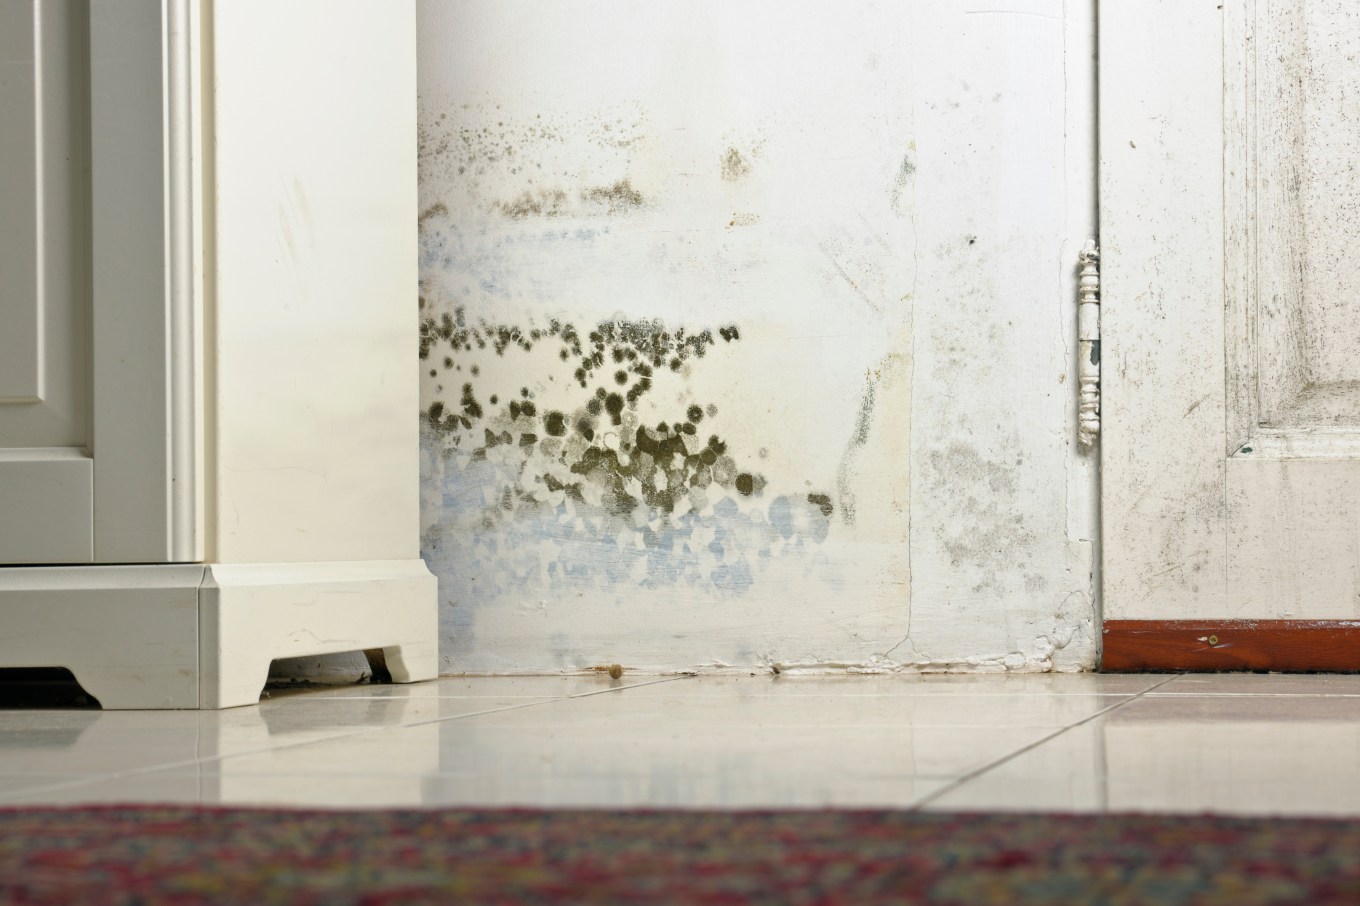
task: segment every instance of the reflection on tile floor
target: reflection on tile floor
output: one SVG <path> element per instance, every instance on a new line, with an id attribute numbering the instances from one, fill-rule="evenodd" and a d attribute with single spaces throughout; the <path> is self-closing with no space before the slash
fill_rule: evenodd
<path id="1" fill-rule="evenodd" d="M 0 711 L 0 805 L 136 802 L 325 806 L 872 807 L 984 810 L 1231 812 L 1249 814 L 1360 815 L 1360 676 L 1000 675 L 949 676 L 494 677 L 450 678 L 413 686 L 359 686 L 272 690 L 259 706 L 219 712 L 111 712 L 31 708 Z"/>

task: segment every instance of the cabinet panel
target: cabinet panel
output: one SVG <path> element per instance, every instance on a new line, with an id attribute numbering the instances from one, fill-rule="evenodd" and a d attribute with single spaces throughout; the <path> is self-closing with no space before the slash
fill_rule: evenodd
<path id="1" fill-rule="evenodd" d="M 0 447 L 88 446 L 89 422 L 88 318 L 89 314 L 88 272 L 85 262 L 88 246 L 88 194 L 86 190 L 88 93 L 83 50 L 86 21 L 83 4 L 8 0 L 0 4 L 0 169 L 0 365 Z"/>
<path id="2" fill-rule="evenodd" d="M 0 4 L 0 122 L 5 124 L 5 136 L 0 141 L 0 274 L 5 274 L 0 291 L 0 391 L 0 403 L 28 403 L 38 401 L 42 394 L 40 363 L 41 323 L 39 300 L 40 231 L 41 217 L 37 185 L 38 159 L 41 152 L 39 61 L 36 0 Z"/>
<path id="3" fill-rule="evenodd" d="M 201 558 L 198 412 L 202 371 L 197 330 L 196 246 L 196 120 L 186 112 L 196 85 L 196 8 L 191 0 L 0 0 L 0 258 L 0 489 L 12 503 L 0 509 L 0 564 L 181 561 Z"/>
<path id="4" fill-rule="evenodd" d="M 82 451 L 66 448 L 0 449 L 0 515 L 0 550 L 4 554 L 2 562 L 40 564 L 89 562 L 93 556 L 93 462 Z M 11 514 L 19 514 L 21 518 L 10 518 Z"/>

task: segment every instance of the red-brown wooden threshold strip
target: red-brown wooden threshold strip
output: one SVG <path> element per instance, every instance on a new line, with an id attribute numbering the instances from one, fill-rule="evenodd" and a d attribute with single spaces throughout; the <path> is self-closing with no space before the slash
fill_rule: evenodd
<path id="1" fill-rule="evenodd" d="M 1227 620 L 1207 621 L 1108 620 L 1104 622 L 1102 669 L 1108 671 L 1228 671 L 1333 672 L 1360 671 L 1360 621 Z"/>

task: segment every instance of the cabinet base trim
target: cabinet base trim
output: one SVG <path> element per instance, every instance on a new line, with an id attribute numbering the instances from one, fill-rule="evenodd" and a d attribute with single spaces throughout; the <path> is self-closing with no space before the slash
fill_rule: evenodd
<path id="1" fill-rule="evenodd" d="M 201 660 L 200 706 L 208 710 L 257 703 L 272 660 L 380 648 L 393 681 L 403 683 L 434 679 L 438 666 L 437 584 L 422 560 L 286 564 L 229 564 L 208 566 L 200 596 Z"/>
<path id="2" fill-rule="evenodd" d="M 1104 622 L 1102 668 L 1106 671 L 1210 671 L 1344 672 L 1360 671 L 1360 621 L 1332 620 L 1297 621 L 1293 620 L 1108 620 Z"/>
<path id="3" fill-rule="evenodd" d="M 223 708 L 257 703 L 273 659 L 380 649 L 394 682 L 432 680 L 437 674 L 437 584 L 421 560 L 332 562 L 328 563 L 33 567 L 0 567 L 0 667 L 65 667 L 106 710 Z"/>

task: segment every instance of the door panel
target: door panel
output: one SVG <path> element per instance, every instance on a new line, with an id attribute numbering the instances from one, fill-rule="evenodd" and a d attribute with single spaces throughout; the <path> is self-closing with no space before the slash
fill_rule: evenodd
<path id="1" fill-rule="evenodd" d="M 1102 267 L 1104 602 L 1106 620 L 1347 620 L 1360 616 L 1360 255 L 1360 172 L 1360 9 L 1336 0 L 1225 0 L 1223 4 L 1177 0 L 1101 0 L 1101 209 Z"/>
<path id="2" fill-rule="evenodd" d="M 1103 603 L 1105 619 L 1173 619 L 1189 615 L 1226 617 L 1225 412 L 1222 17 L 1215 4 L 1177 0 L 1102 0 L 1099 12 L 1102 299 L 1102 467 Z"/>
<path id="3" fill-rule="evenodd" d="M 1237 60 L 1224 92 L 1240 98 L 1241 119 L 1226 124 L 1225 142 L 1233 156 L 1248 166 L 1238 186 L 1248 242 L 1234 252 L 1243 271 L 1256 270 L 1258 285 L 1242 299 L 1246 323 L 1256 329 L 1237 342 L 1254 343 L 1260 408 L 1255 424 L 1281 429 L 1344 425 L 1360 427 L 1360 291 L 1360 257 L 1353 254 L 1360 237 L 1360 171 L 1355 163 L 1360 144 L 1360 8 L 1343 0 L 1238 0 L 1239 8 L 1228 11 L 1242 20 L 1241 36 L 1224 45 L 1228 61 Z"/>

